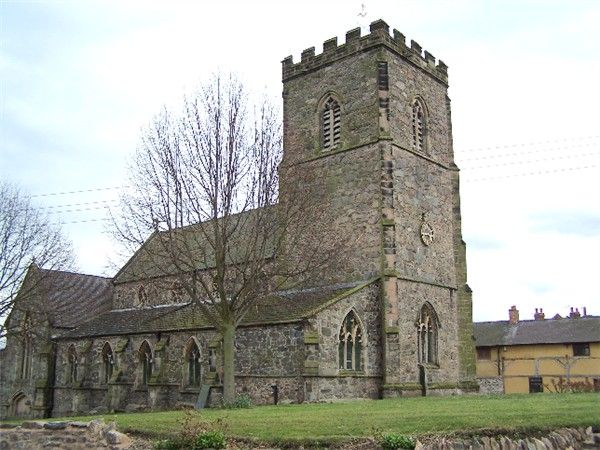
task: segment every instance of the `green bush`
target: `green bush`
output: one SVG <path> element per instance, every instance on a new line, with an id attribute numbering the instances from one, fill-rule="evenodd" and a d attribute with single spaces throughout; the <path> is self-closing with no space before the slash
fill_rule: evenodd
<path id="1" fill-rule="evenodd" d="M 414 439 L 412 437 L 400 434 L 391 433 L 389 434 L 385 434 L 380 437 L 380 444 L 384 450 L 407 449 L 413 450 L 416 444 Z"/>
<path id="2" fill-rule="evenodd" d="M 163 440 L 158 442 L 153 446 L 154 450 L 190 450 L 213 449 L 222 449 L 226 448 L 226 440 L 224 434 L 218 431 L 208 431 L 199 434 L 192 439 L 188 436 L 184 436 Z"/>
<path id="3" fill-rule="evenodd" d="M 185 438 L 179 437 L 177 438 L 172 438 L 159 441 L 154 444 L 153 450 L 178 450 L 191 448 L 191 442 Z"/>
<path id="4" fill-rule="evenodd" d="M 192 450 L 209 449 L 222 449 L 226 448 L 226 441 L 224 436 L 222 432 L 216 431 L 200 433 L 195 439 L 193 444 Z"/>
<path id="5" fill-rule="evenodd" d="M 212 421 L 206 419 L 197 411 L 187 410 L 181 424 L 181 431 L 179 436 L 159 441 L 154 444 L 153 450 L 197 450 L 210 448 L 219 449 L 226 448 L 225 432 L 228 430 L 228 425 L 223 417 Z"/>
<path id="6" fill-rule="evenodd" d="M 254 405 L 251 398 L 247 393 L 243 393 L 237 395 L 235 400 L 231 403 L 223 403 L 222 407 L 226 409 L 245 409 L 250 408 Z"/>

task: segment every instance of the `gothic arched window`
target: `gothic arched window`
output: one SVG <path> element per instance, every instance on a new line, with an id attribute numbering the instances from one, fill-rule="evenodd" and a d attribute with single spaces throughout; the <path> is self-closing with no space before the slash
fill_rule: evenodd
<path id="1" fill-rule="evenodd" d="M 102 354 L 102 364 L 103 368 L 102 379 L 106 385 L 111 379 L 113 374 L 114 362 L 114 357 L 112 349 L 109 343 L 107 342 L 103 345 Z"/>
<path id="2" fill-rule="evenodd" d="M 187 365 L 188 369 L 187 374 L 187 384 L 190 386 L 200 386 L 201 382 L 201 367 L 200 350 L 197 343 L 194 339 L 190 339 L 187 347 L 186 354 Z"/>
<path id="3" fill-rule="evenodd" d="M 141 365 L 140 370 L 141 370 L 140 374 L 141 376 L 140 380 L 142 385 L 146 386 L 148 383 L 152 374 L 152 366 L 153 364 L 152 351 L 148 342 L 144 341 L 141 345 L 138 353 L 139 355 L 139 360 Z"/>
<path id="4" fill-rule="evenodd" d="M 74 345 L 71 345 L 68 350 L 67 356 L 68 370 L 67 375 L 67 379 L 68 383 L 76 383 L 77 379 L 78 359 L 76 350 Z"/>
<path id="5" fill-rule="evenodd" d="M 363 364 L 362 351 L 362 332 L 360 324 L 355 313 L 351 310 L 345 318 L 340 329 L 339 336 L 339 369 L 361 371 Z"/>
<path id="6" fill-rule="evenodd" d="M 29 314 L 26 314 L 23 321 L 21 339 L 22 337 L 22 349 L 20 369 L 20 374 L 22 379 L 29 379 L 31 375 L 32 352 L 33 338 L 31 323 L 30 319 Z"/>
<path id="7" fill-rule="evenodd" d="M 418 349 L 419 363 L 426 364 L 438 364 L 438 351 L 437 347 L 438 337 L 438 329 L 439 325 L 437 315 L 434 309 L 429 303 L 425 303 L 422 307 L 417 321 L 418 337 Z"/>
<path id="8" fill-rule="evenodd" d="M 426 141 L 427 127 L 425 109 L 423 102 L 419 99 L 417 99 L 413 102 L 412 111 L 412 120 L 413 142 L 413 149 L 419 151 L 426 151 Z"/>
<path id="9" fill-rule="evenodd" d="M 341 125 L 341 109 L 338 102 L 333 97 L 329 96 L 323 106 L 321 122 L 322 124 L 322 146 L 323 150 L 330 150 L 335 149 L 340 145 Z"/>

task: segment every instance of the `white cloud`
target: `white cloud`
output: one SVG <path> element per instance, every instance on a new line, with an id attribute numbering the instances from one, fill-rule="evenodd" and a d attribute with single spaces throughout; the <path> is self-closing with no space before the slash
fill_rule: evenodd
<path id="1" fill-rule="evenodd" d="M 36 4 L 5 3 L 2 7 L 12 22 L 3 33 L 0 63 L 3 72 L 2 137 L 4 146 L 0 160 L 0 175 L 20 182 L 35 193 L 68 191 L 124 184 L 126 159 L 135 147 L 140 129 L 165 104 L 173 104 L 200 79 L 219 69 L 238 71 L 251 87 L 277 98 L 281 91 L 279 61 L 291 53 L 297 61 L 302 50 L 315 45 L 318 54 L 323 41 L 335 35 L 343 43 L 345 32 L 361 24 L 365 33 L 371 20 L 382 18 L 450 65 L 450 94 L 452 98 L 455 152 L 462 171 L 463 232 L 468 245 L 469 281 L 474 290 L 475 319 L 502 319 L 511 304 L 517 304 L 525 317 L 540 305 L 547 313 L 564 312 L 569 305 L 588 305 L 588 311 L 600 315 L 593 279 L 600 270 L 598 236 L 579 235 L 559 227 L 540 229 L 540 216 L 549 223 L 571 212 L 596 217 L 600 214 L 600 174 L 599 168 L 493 180 L 504 176 L 600 164 L 597 155 L 581 155 L 600 150 L 600 139 L 580 139 L 599 134 L 600 117 L 600 4 L 591 2 L 547 1 L 482 2 L 473 0 L 446 2 L 432 1 L 366 2 L 367 19 L 357 17 L 362 1 L 310 2 L 96 2 Z M 80 266 L 85 272 L 101 272 L 112 250 L 103 232 L 103 221 L 66 225 L 80 252 Z M 101 191 L 37 198 L 46 205 L 114 199 L 114 192 Z M 61 214 L 64 222 L 103 219 L 105 213 L 100 209 Z M 544 145 L 503 146 L 552 140 Z M 463 151 L 497 146 L 501 148 L 469 152 Z M 471 169 L 488 163 L 497 167 Z M 481 160 L 468 160 L 476 156 L 491 156 Z"/>

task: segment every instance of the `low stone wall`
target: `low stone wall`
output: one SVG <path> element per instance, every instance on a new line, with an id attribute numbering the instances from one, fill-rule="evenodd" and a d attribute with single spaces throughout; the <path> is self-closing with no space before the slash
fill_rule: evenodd
<path id="1" fill-rule="evenodd" d="M 481 450 L 563 450 L 597 449 L 600 448 L 600 433 L 593 433 L 591 426 L 586 429 L 565 428 L 550 432 L 543 436 L 518 439 L 510 438 L 506 436 L 496 436 L 490 437 L 486 436 L 476 437 L 468 439 L 446 438 L 435 438 L 430 441 L 424 442 L 417 441 L 416 450 L 462 450 L 466 449 Z"/>
<path id="2" fill-rule="evenodd" d="M 5 424 L 0 434 L 0 450 L 19 449 L 45 449 L 94 450 L 105 449 L 118 450 L 130 448 L 131 441 L 129 437 L 117 431 L 115 423 L 105 424 L 103 420 L 94 420 L 90 422 L 55 422 L 27 421 L 18 426 L 7 429 Z"/>
<path id="3" fill-rule="evenodd" d="M 502 377 L 482 377 L 477 379 L 480 387 L 479 394 L 504 394 L 504 383 Z"/>

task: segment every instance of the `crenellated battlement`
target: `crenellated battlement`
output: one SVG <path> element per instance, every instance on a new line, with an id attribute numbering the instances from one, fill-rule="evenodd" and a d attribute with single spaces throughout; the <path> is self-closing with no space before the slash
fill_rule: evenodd
<path id="1" fill-rule="evenodd" d="M 365 51 L 371 48 L 382 45 L 429 73 L 444 84 L 448 83 L 447 66 L 443 61 L 437 59 L 427 51 L 423 51 L 422 47 L 415 41 L 411 39 L 410 47 L 406 45 L 405 36 L 394 28 L 392 36 L 388 24 L 381 19 L 370 23 L 370 34 L 361 37 L 361 28 L 356 28 L 346 32 L 345 43 L 338 45 L 338 38 L 336 37 L 324 41 L 322 54 L 315 55 L 315 47 L 306 48 L 301 54 L 301 61 L 294 64 L 293 57 L 289 56 L 282 61 L 282 78 L 284 82 L 299 75 L 326 65 L 355 53 Z"/>

